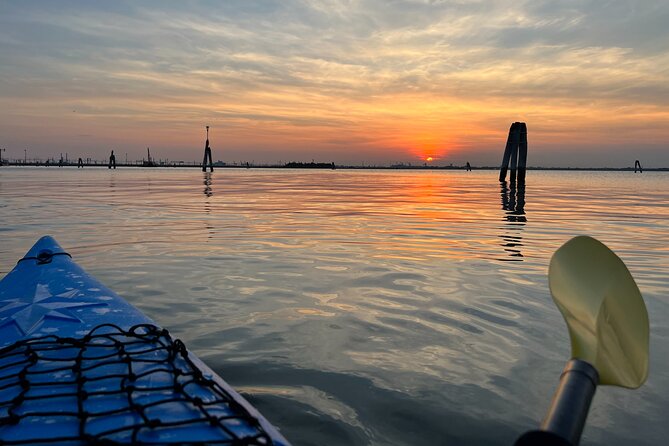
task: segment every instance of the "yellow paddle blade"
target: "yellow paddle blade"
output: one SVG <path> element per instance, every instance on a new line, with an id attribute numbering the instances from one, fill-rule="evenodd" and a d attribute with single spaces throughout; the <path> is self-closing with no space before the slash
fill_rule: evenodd
<path id="1" fill-rule="evenodd" d="M 600 383 L 637 389 L 646 380 L 648 372 L 649 340 L 649 324 L 647 311 L 641 294 L 629 271 L 621 259 L 602 243 L 590 237 L 580 236 L 572 239 L 555 252 L 551 260 L 549 270 L 549 284 L 553 299 L 563 315 L 569 330 L 573 357 L 587 361 L 597 369 L 600 377 Z"/>

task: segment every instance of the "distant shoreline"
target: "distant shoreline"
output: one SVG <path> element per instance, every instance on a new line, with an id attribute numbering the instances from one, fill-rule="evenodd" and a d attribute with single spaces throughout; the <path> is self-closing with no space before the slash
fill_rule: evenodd
<path id="1" fill-rule="evenodd" d="M 315 165 L 305 164 L 301 166 L 291 165 L 273 165 L 269 164 L 263 165 L 215 164 L 214 169 L 283 169 L 292 170 L 296 169 L 319 170 L 429 170 L 466 170 L 466 166 L 411 166 L 407 165 L 399 166 L 360 166 L 334 165 L 322 163 Z M 634 172 L 634 167 L 615 168 L 611 167 L 534 167 L 527 167 L 527 171 L 609 171 Z M 116 168 L 135 168 L 158 169 L 187 168 L 202 169 L 201 165 L 194 164 L 166 163 L 153 166 L 146 166 L 141 164 L 117 163 Z M 40 167 L 57 169 L 63 167 L 77 167 L 77 163 L 66 162 L 60 166 L 56 163 L 51 163 L 47 165 L 43 162 L 9 162 L 3 161 L 2 167 Z M 498 171 L 500 166 L 472 166 L 470 170 Z M 108 169 L 107 164 L 83 163 L 84 168 Z M 659 172 L 669 171 L 669 167 L 649 168 L 644 167 L 643 171 L 648 172 L 652 171 Z"/>

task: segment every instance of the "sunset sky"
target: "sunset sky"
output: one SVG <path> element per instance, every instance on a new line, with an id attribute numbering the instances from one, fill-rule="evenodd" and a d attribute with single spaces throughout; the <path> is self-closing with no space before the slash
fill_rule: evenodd
<path id="1" fill-rule="evenodd" d="M 436 165 L 458 164 L 499 165 L 509 127 L 514 120 L 528 123 L 529 166 L 632 166 L 636 158 L 646 167 L 669 167 L 669 3 L 665 0 L 533 0 L 429 1 L 425 0 L 51 1 L 0 1 L 0 146 L 3 157 L 15 158 L 59 156 L 105 158 L 111 149 L 132 159 L 143 157 L 148 145 L 156 157 L 190 161 L 202 158 L 205 125 L 210 125 L 214 160 L 268 162 L 317 160 L 341 164 L 421 162 L 429 156 Z"/>

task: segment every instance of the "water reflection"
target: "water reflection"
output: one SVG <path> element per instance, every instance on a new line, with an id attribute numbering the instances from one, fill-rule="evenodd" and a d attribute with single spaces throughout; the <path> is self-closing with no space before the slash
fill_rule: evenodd
<path id="1" fill-rule="evenodd" d="M 593 234 L 620 248 L 658 322 L 669 317 L 666 290 L 669 283 L 669 205 L 669 176 L 662 172 L 634 176 L 624 172 L 597 173 L 533 171 L 530 209 L 525 210 L 524 192 L 496 182 L 496 172 L 420 171 L 337 171 L 228 169 L 208 176 L 195 169 L 56 170 L 0 167 L 0 270 L 7 272 L 39 233 L 50 233 L 94 274 L 180 338 L 208 364 L 241 389 L 295 445 L 508 445 L 545 410 L 563 359 L 560 352 L 568 352 L 563 323 L 548 294 L 544 272 L 557 243 L 576 234 Z M 655 373 L 641 389 L 600 401 L 604 415 L 589 421 L 584 444 L 615 446 L 665 444 L 663 418 L 669 407 L 667 374 Z M 650 358 L 656 364 L 664 364 L 669 353 L 669 332 L 658 328 Z M 117 195 L 111 196 L 107 174 L 114 175 Z M 36 211 L 50 218 L 34 220 Z"/>
<path id="2" fill-rule="evenodd" d="M 522 238 L 522 231 L 527 221 L 524 208 L 525 204 L 525 184 L 508 183 L 505 181 L 501 183 L 501 198 L 502 208 L 505 212 L 505 221 L 507 224 L 503 227 L 504 233 L 499 236 L 503 242 L 501 245 L 511 258 L 505 258 L 499 260 L 512 261 L 523 261 L 523 255 L 521 249 L 523 247 Z"/>
<path id="3" fill-rule="evenodd" d="M 203 184 L 204 186 L 203 193 L 206 197 L 204 205 L 204 212 L 208 219 L 204 222 L 207 235 L 207 242 L 214 238 L 213 237 L 215 233 L 215 229 L 211 223 L 209 217 L 211 216 L 212 208 L 211 200 L 210 199 L 213 195 L 213 191 L 212 187 L 213 181 L 213 172 L 203 172 Z"/>
<path id="4" fill-rule="evenodd" d="M 212 184 L 212 174 L 213 173 L 209 172 L 204 174 L 203 178 L 204 176 L 203 183 L 205 187 L 204 186 L 203 194 L 208 197 L 210 197 L 213 195 L 213 191 L 211 186 Z"/>

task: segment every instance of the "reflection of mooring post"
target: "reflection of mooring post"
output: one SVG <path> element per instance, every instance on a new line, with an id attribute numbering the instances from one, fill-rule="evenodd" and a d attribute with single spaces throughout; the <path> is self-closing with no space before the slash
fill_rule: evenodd
<path id="1" fill-rule="evenodd" d="M 211 149 L 209 145 L 209 141 L 208 136 L 209 127 L 207 124 L 206 129 L 206 135 L 207 135 L 206 139 L 204 157 L 202 167 L 202 171 L 206 173 L 207 163 L 207 159 L 209 159 L 209 163 L 210 171 L 213 172 L 213 165 Z"/>
<path id="2" fill-rule="evenodd" d="M 639 160 L 635 160 L 635 165 L 634 170 L 635 168 L 634 173 L 638 172 L 637 171 L 637 167 L 639 171 L 639 173 L 643 173 L 642 168 Z"/>
<path id="3" fill-rule="evenodd" d="M 517 178 L 518 183 L 524 183 L 526 175 L 527 147 L 527 128 L 525 123 L 518 122 L 514 122 L 510 128 L 506 146 L 502 163 L 500 170 L 499 181 L 505 181 L 507 171 L 510 167 L 510 182 L 515 183 Z"/>

